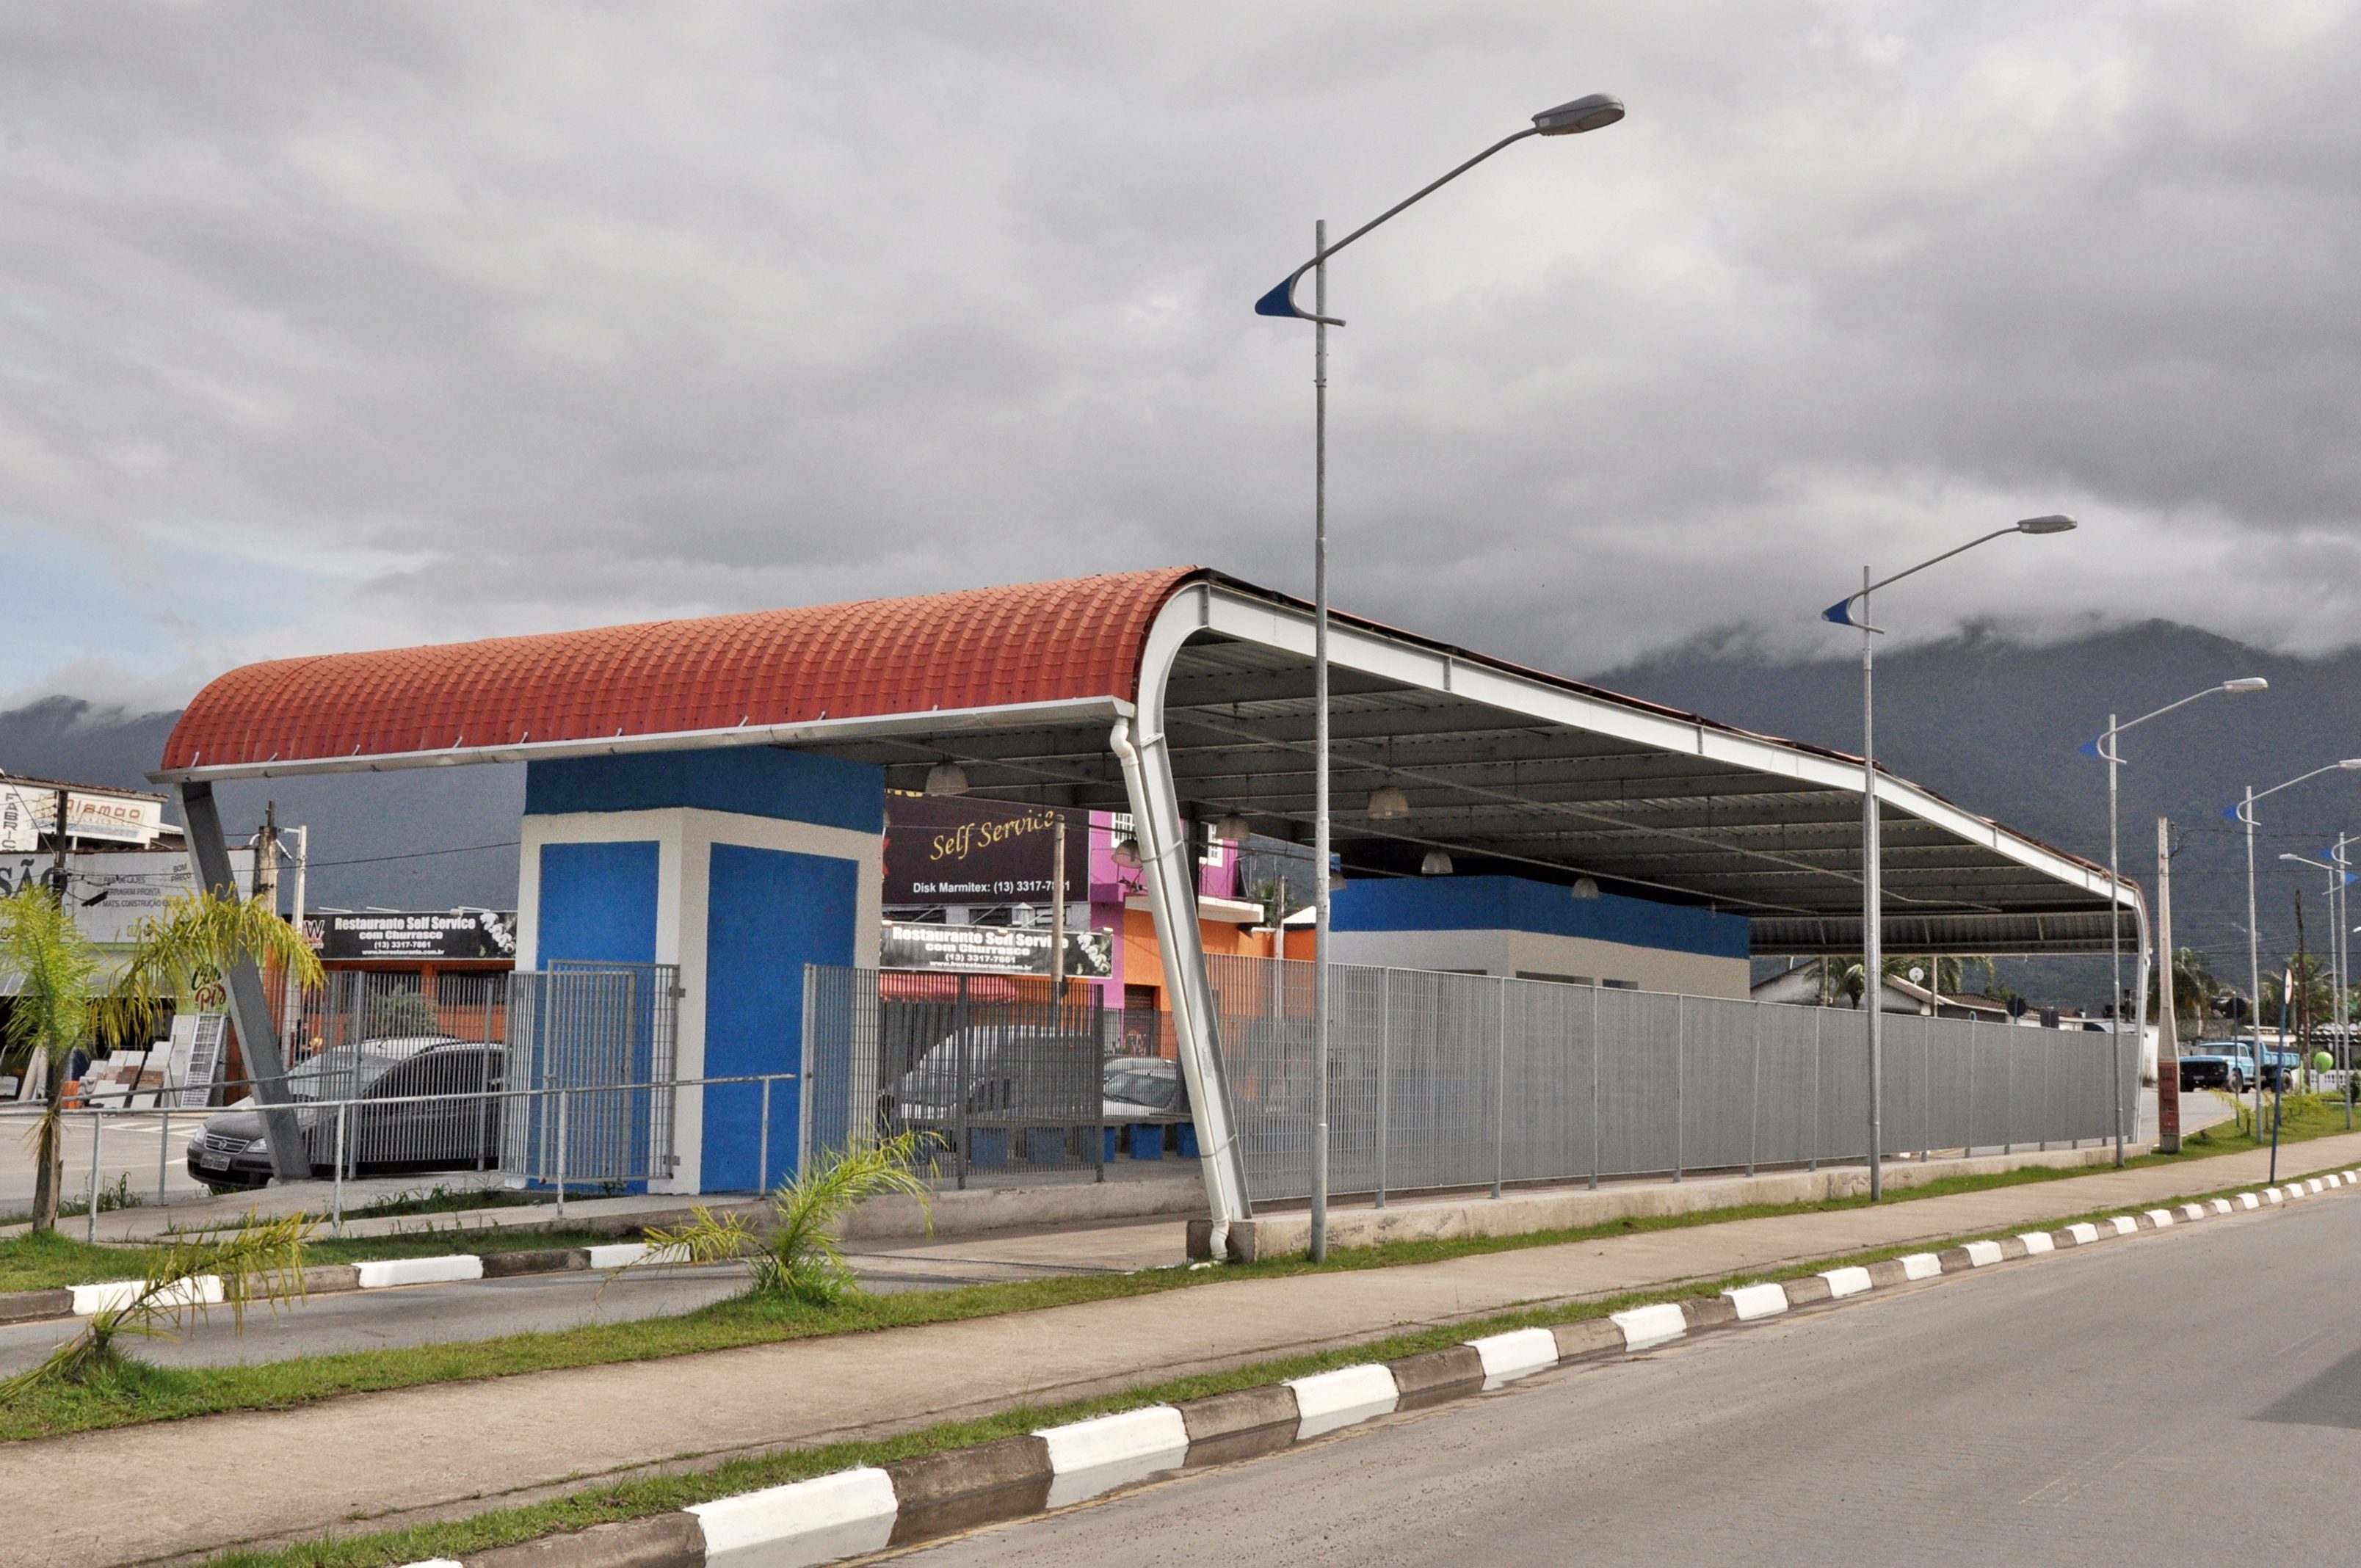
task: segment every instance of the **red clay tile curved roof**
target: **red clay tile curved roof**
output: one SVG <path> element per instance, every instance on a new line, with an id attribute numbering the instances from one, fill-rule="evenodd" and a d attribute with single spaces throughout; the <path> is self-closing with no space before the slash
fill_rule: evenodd
<path id="1" fill-rule="evenodd" d="M 1158 610 L 1201 569 L 1180 567 L 965 591 L 374 652 L 280 660 L 243 666 L 211 682 L 185 709 L 166 744 L 163 770 L 654 734 L 1099 696 L 1136 697 L 1142 646 Z"/>

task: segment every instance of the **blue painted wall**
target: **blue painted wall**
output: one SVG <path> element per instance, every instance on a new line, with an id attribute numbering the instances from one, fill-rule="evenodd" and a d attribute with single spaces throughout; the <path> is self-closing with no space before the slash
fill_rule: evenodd
<path id="1" fill-rule="evenodd" d="M 1334 893 L 1331 926 L 1339 932 L 1513 930 L 1586 938 L 1718 957 L 1746 959 L 1750 953 L 1750 924 L 1744 917 L 1612 894 L 1577 900 L 1566 887 L 1505 876 L 1452 876 L 1444 878 L 1356 879 Z"/>
<path id="2" fill-rule="evenodd" d="M 529 816 L 688 807 L 805 822 L 869 833 L 884 831 L 884 771 L 873 765 L 764 747 L 740 748 L 535 762 L 527 768 L 525 813 Z"/>
<path id="3" fill-rule="evenodd" d="M 609 842 L 545 844 L 541 850 L 538 904 L 537 963 L 544 968 L 559 959 L 652 964 L 655 960 L 660 846 L 653 839 Z"/>
<path id="4" fill-rule="evenodd" d="M 711 851 L 708 917 L 705 1058 L 708 1077 L 799 1070 L 805 964 L 851 965 L 859 892 L 859 866 L 852 861 L 716 843 Z M 752 1190 L 760 1179 L 762 1100 L 760 1085 L 730 1085 L 706 1090 L 700 1184 L 705 1191 Z M 773 1183 L 794 1172 L 799 1117 L 797 1084 L 783 1080 L 771 1091 L 769 1177 Z"/>

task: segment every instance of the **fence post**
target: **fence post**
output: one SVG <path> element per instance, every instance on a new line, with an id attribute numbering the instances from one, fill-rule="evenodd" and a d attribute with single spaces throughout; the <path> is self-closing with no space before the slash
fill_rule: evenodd
<path id="1" fill-rule="evenodd" d="M 556 1137 L 557 1146 L 555 1165 L 556 1189 L 556 1218 L 564 1218 L 566 1193 L 569 1090 L 561 1088 L 558 1092 L 556 1122 Z"/>
<path id="2" fill-rule="evenodd" d="M 1685 996 L 1675 993 L 1675 1181 L 1679 1182 L 1685 1179 Z"/>
<path id="3" fill-rule="evenodd" d="M 2039 1152 L 2048 1152 L 2049 1138 L 2049 1090 L 2050 1042 L 2048 1036 L 2050 1032 L 2045 1029 L 2042 1033 L 2041 1047 L 2043 1061 L 2038 1120 L 2041 1135 L 2039 1143 Z"/>
<path id="4" fill-rule="evenodd" d="M 768 1157 L 770 1136 L 773 1078 L 765 1075 L 761 1083 L 761 1124 L 759 1141 L 757 1193 L 767 1193 L 769 1190 L 768 1176 Z"/>
<path id="5" fill-rule="evenodd" d="M 1823 1028 L 1827 1008 L 1815 1008 L 1815 1026 L 1813 1086 L 1811 1099 L 1811 1127 L 1806 1170 L 1817 1172 L 1819 1155 L 1820 1120 L 1822 1088 L 1822 1048 Z"/>
<path id="6" fill-rule="evenodd" d="M 1595 1190 L 1598 1188 L 1602 1158 L 1600 1145 L 1600 1066 L 1603 1046 L 1600 1031 L 1599 986 L 1595 983 L 1591 987 L 1591 1077 L 1590 1094 L 1591 1131 L 1588 1189 Z"/>
<path id="7" fill-rule="evenodd" d="M 2004 1155 L 2012 1155 L 2015 1139 L 2015 1113 L 2014 1087 L 2015 1047 L 2015 1023 L 2013 1019 L 2006 1028 L 2013 1032 L 2004 1035 Z"/>
<path id="8" fill-rule="evenodd" d="M 163 1113 L 159 1143 L 158 1193 L 157 1201 L 159 1206 L 166 1201 L 166 1186 L 170 1139 L 170 1126 L 171 1107 L 165 1095 L 159 1092 L 159 1102 Z"/>
<path id="9" fill-rule="evenodd" d="M 104 1111 L 93 1103 L 91 1107 L 93 1133 L 93 1149 L 87 1212 L 86 1238 L 93 1245 L 96 1240 L 100 1169 L 100 1154 L 104 1120 Z"/>
<path id="10" fill-rule="evenodd" d="M 1380 1033 L 1378 1060 L 1376 1168 L 1374 1206 L 1381 1210 L 1386 1206 L 1389 1172 L 1390 1099 L 1390 1011 L 1391 969 L 1380 969 Z"/>
<path id="11" fill-rule="evenodd" d="M 1508 977 L 1499 978 L 1498 989 L 1498 1029 L 1496 1069 L 1495 1124 L 1496 1164 L 1490 1196 L 1495 1199 L 1502 1197 L 1502 1183 L 1505 1162 L 1505 1117 L 1506 1055 L 1508 1026 Z"/>
<path id="12" fill-rule="evenodd" d="M 1922 1028 L 1921 1134 L 1920 1157 L 1923 1163 L 1931 1158 L 1932 1063 L 1932 1018 Z"/>
<path id="13" fill-rule="evenodd" d="M 967 1110 L 971 1081 L 971 1043 L 968 1027 L 969 978 L 962 973 L 958 980 L 954 1008 L 956 1083 L 946 1091 L 953 1097 L 955 1184 L 958 1190 L 966 1189 L 969 1160 Z"/>
<path id="14" fill-rule="evenodd" d="M 1752 1078 L 1750 1099 L 1750 1124 L 1747 1174 L 1750 1179 L 1756 1174 L 1757 1146 L 1759 1122 L 1762 1016 L 1759 1004 L 1752 1004 Z"/>
<path id="15" fill-rule="evenodd" d="M 340 1236 L 342 1223 L 342 1198 L 346 1161 L 346 1130 L 347 1104 L 340 1101 L 337 1107 L 332 1180 L 332 1234 Z"/>
<path id="16" fill-rule="evenodd" d="M 1975 1018 L 1971 1013 L 1968 1020 L 1967 1058 L 1968 1062 L 1968 1091 L 1966 1124 L 1962 1157 L 1971 1157 L 1974 1145 L 1975 1075 L 1976 1056 L 1975 1042 Z"/>

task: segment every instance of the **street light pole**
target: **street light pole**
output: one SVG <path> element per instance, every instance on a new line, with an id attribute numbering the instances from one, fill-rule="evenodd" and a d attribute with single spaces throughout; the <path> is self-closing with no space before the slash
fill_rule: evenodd
<path id="1" fill-rule="evenodd" d="M 1883 631 L 1868 620 L 1871 593 L 1992 540 L 2014 533 L 2046 534 L 2072 531 L 2078 524 L 2062 513 L 2027 519 L 1983 535 L 1882 580 L 1872 583 L 1868 565 L 1863 565 L 1863 588 L 1823 611 L 1823 619 L 1836 624 L 1860 628 L 1863 634 L 1862 685 L 1863 707 L 1862 759 L 1863 781 L 1863 962 L 1862 989 L 1868 1067 L 1867 1157 L 1872 1202 L 1882 1200 L 1882 861 L 1873 740 L 1873 636 Z"/>
<path id="2" fill-rule="evenodd" d="M 1624 118 L 1624 104 L 1610 94 L 1590 94 L 1532 115 L 1532 125 L 1495 143 L 1330 246 L 1324 220 L 1315 223 L 1313 256 L 1255 304 L 1256 314 L 1311 321 L 1314 326 L 1315 451 L 1314 668 L 1314 1117 L 1309 1253 L 1315 1263 L 1326 1258 L 1329 1185 L 1329 1072 L 1331 1024 L 1330 920 L 1331 842 L 1328 559 L 1325 495 L 1326 331 L 1345 323 L 1328 314 L 1326 283 L 1328 259 L 1367 233 L 1495 154 L 1527 137 L 1576 135 L 1605 127 Z M 1313 275 L 1313 307 L 1308 313 L 1296 303 L 1294 291 L 1307 270 Z"/>
<path id="3" fill-rule="evenodd" d="M 2268 690 L 2268 681 L 2261 677 L 2240 677 L 2203 689 L 2120 725 L 2114 714 L 2109 714 L 2107 729 L 2097 740 L 2082 748 L 2102 757 L 2107 762 L 2111 910 L 2112 1028 L 2111 1036 L 2114 1080 L 2115 1165 L 2121 1168 L 2125 1159 L 2123 1057 L 2124 990 L 2122 984 L 2121 922 L 2123 894 L 2118 845 L 2118 773 L 2121 763 L 2118 737 L 2125 730 L 2214 694 L 2245 695 Z M 2160 972 L 2169 981 L 2170 954 L 2160 955 Z M 2145 996 L 2136 1000 L 2135 1009 L 2144 1013 Z M 2159 1099 L 2164 1092 L 2159 1065 Z"/>
<path id="4" fill-rule="evenodd" d="M 2350 983 L 2349 948 L 2350 921 L 2348 886 L 2352 875 L 2345 850 L 2351 840 L 2349 834 L 2341 831 L 2331 856 L 2337 867 L 2337 927 L 2339 1059 L 2344 1080 L 2341 1087 L 2348 1131 L 2353 1130 L 2354 1117 L 2353 1069 L 2348 994 Z"/>
<path id="5" fill-rule="evenodd" d="M 2248 784 L 2241 802 L 2223 811 L 2224 816 L 2243 824 L 2246 866 L 2250 981 L 2256 1067 L 2253 1130 L 2259 1139 L 2261 1087 L 2264 1080 L 2259 967 L 2259 947 L 2255 848 L 2255 802 L 2329 772 L 2361 770 L 2361 756 L 2323 765 L 2258 792 Z"/>

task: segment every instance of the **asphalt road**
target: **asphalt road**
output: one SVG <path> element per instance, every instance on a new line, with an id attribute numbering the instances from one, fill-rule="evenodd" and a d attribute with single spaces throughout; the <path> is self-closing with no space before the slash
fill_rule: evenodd
<path id="1" fill-rule="evenodd" d="M 1992 1269 L 1695 1341 L 1625 1363 L 1545 1374 L 1489 1396 L 1374 1424 L 1263 1460 L 1194 1474 L 1070 1511 L 901 1555 L 930 1568 L 1021 1561 L 1032 1568 L 1126 1564 L 1731 1563 L 2120 1563 L 2223 1550 L 2257 1563 L 2331 1563 L 2361 1558 L 2361 1203 L 2334 1198 Z"/>

